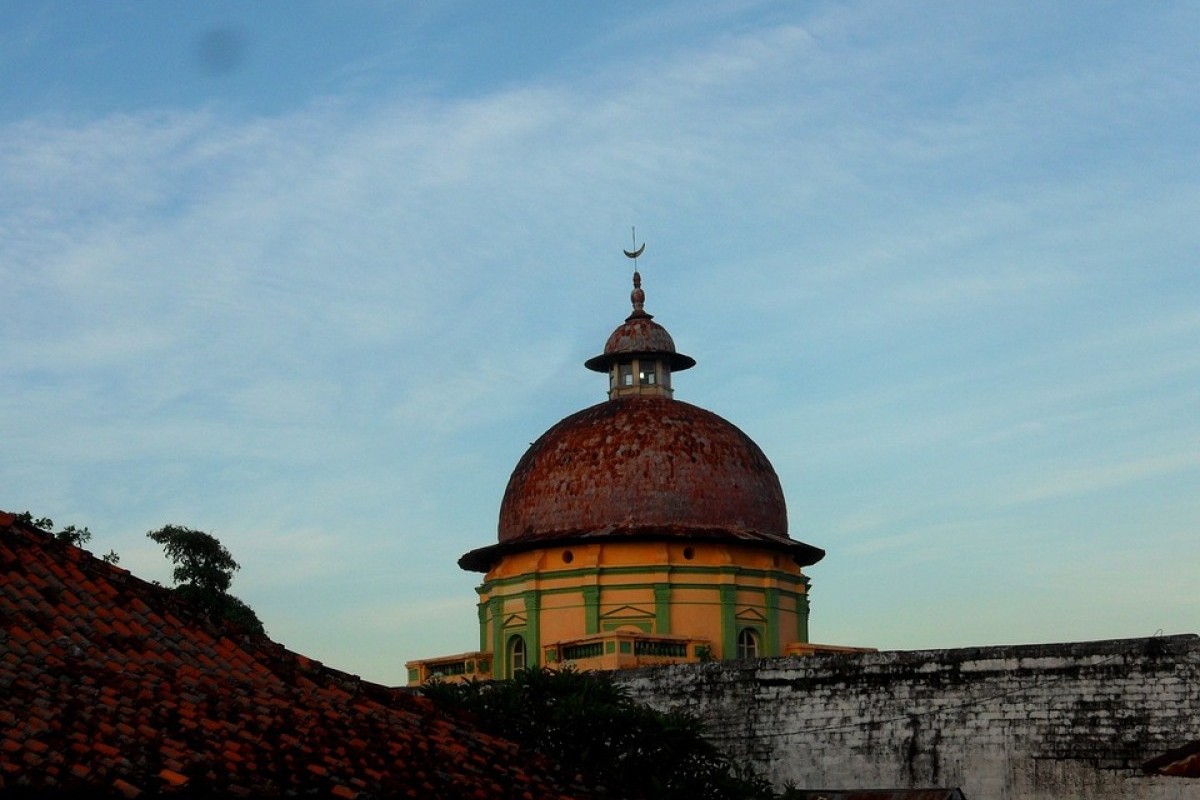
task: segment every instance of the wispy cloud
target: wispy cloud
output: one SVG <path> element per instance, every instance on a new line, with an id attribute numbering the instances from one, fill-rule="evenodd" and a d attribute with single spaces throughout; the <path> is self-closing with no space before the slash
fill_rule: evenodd
<path id="1" fill-rule="evenodd" d="M 440 616 L 455 593 L 471 619 L 475 576 L 458 573 L 453 557 L 492 538 L 503 481 L 526 443 L 564 414 L 604 397 L 604 381 L 579 367 L 627 311 L 628 265 L 619 253 L 633 224 L 651 244 L 642 263 L 651 309 L 701 365 L 677 380 L 677 397 L 716 409 L 755 435 L 785 478 L 796 534 L 873 566 L 903 553 L 933 581 L 949 546 L 968 564 L 971 548 L 1028 524 L 1029 507 L 1130 491 L 1143 481 L 1186 481 L 1195 469 L 1197 336 L 1194 220 L 1200 195 L 1186 176 L 1196 117 L 1181 100 L 1182 72 L 1142 45 L 1166 25 L 1152 15 L 1098 33 L 1123 52 L 1123 62 L 1098 63 L 1086 38 L 1061 38 L 1057 21 L 1015 20 L 1005 11 L 930 16 L 922 10 L 849 5 L 809 11 L 748 2 L 701 14 L 684 5 L 640 12 L 562 55 L 560 69 L 439 95 L 440 75 L 400 76 L 380 90 L 394 57 L 363 52 L 334 84 L 355 93 L 315 97 L 277 113 L 246 116 L 218 103 L 115 113 L 30 114 L 0 127 L 0 280 L 7 298 L 0 406 L 1 478 L 15 510 L 68 511 L 127 544 L 137 565 L 154 561 L 137 537 L 165 521 L 217 528 L 246 566 L 238 587 L 286 619 L 267 626 L 350 655 L 345 667 L 395 677 L 395 666 L 333 630 L 305 633 L 306 614 L 337 620 L 378 609 L 378 627 Z M 353 602 L 324 587 L 330 609 L 286 587 L 363 581 Z M 410 591 L 414 558 L 440 585 Z M 653 48 L 665 31 L 690 31 Z"/>

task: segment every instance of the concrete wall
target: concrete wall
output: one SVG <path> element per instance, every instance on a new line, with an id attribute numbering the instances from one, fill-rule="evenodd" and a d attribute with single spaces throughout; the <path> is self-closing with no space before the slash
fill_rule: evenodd
<path id="1" fill-rule="evenodd" d="M 636 698 L 660 709 L 683 707 L 706 718 L 713 741 L 737 759 L 754 762 L 781 788 L 787 781 L 805 789 L 961 787 L 969 800 L 1163 798 L 1200 798 L 1200 780 L 1143 776 L 1139 766 L 1154 756 L 1200 738 L 1200 638 L 1188 635 L 1102 642 L 779 658 L 750 662 L 681 665 L 622 673 L 617 676 Z"/>

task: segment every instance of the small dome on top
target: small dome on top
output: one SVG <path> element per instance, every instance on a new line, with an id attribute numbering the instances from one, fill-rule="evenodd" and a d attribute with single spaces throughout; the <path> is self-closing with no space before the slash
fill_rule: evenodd
<path id="1" fill-rule="evenodd" d="M 664 327 L 653 321 L 653 316 L 644 311 L 645 294 L 641 287 L 641 276 L 636 270 L 633 277 L 634 287 L 631 296 L 633 311 L 623 324 L 617 327 L 608 338 L 602 354 L 587 360 L 584 365 L 589 369 L 600 372 L 606 372 L 618 361 L 639 356 L 661 357 L 673 371 L 685 370 L 695 365 L 695 360 L 689 356 L 677 353 L 673 339 Z"/>

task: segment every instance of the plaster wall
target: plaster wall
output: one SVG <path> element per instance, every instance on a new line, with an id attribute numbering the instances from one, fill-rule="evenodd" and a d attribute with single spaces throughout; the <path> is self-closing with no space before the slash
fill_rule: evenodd
<path id="1" fill-rule="evenodd" d="M 759 639 L 758 652 L 782 654 L 788 645 L 807 642 L 807 579 L 795 560 L 763 547 L 724 542 L 692 542 L 688 544 L 637 540 L 550 547 L 506 555 L 488 572 L 479 588 L 480 652 L 495 652 L 497 677 L 510 676 L 507 648 L 512 636 L 522 636 L 527 646 L 526 664 L 540 663 L 542 647 L 615 630 L 638 630 L 650 635 L 670 635 L 705 641 L 715 657 L 736 654 L 738 633 L 749 627 Z"/>
<path id="2" fill-rule="evenodd" d="M 1200 780 L 1144 775 L 1139 767 L 1147 760 L 1200 737 L 1200 638 L 1189 635 L 1100 642 L 808 656 L 743 662 L 688 664 L 618 673 L 616 678 L 638 699 L 660 709 L 685 708 L 703 716 L 715 743 L 736 759 L 755 763 L 779 788 L 788 783 L 807 789 L 961 787 L 969 800 L 1113 800 L 1117 798 L 1200 799 Z"/>

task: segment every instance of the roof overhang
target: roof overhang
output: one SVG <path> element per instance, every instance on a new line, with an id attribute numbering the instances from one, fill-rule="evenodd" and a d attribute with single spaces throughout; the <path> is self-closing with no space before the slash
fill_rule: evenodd
<path id="1" fill-rule="evenodd" d="M 827 553 L 822 549 L 793 539 L 752 532 L 734 531 L 719 529 L 700 529 L 681 526 L 677 528 L 663 527 L 635 528 L 612 528 L 589 531 L 564 531 L 495 544 L 470 551 L 459 558 L 458 564 L 463 570 L 486 573 L 503 557 L 537 549 L 585 544 L 657 541 L 738 544 L 788 554 L 801 568 L 820 562 Z"/>

